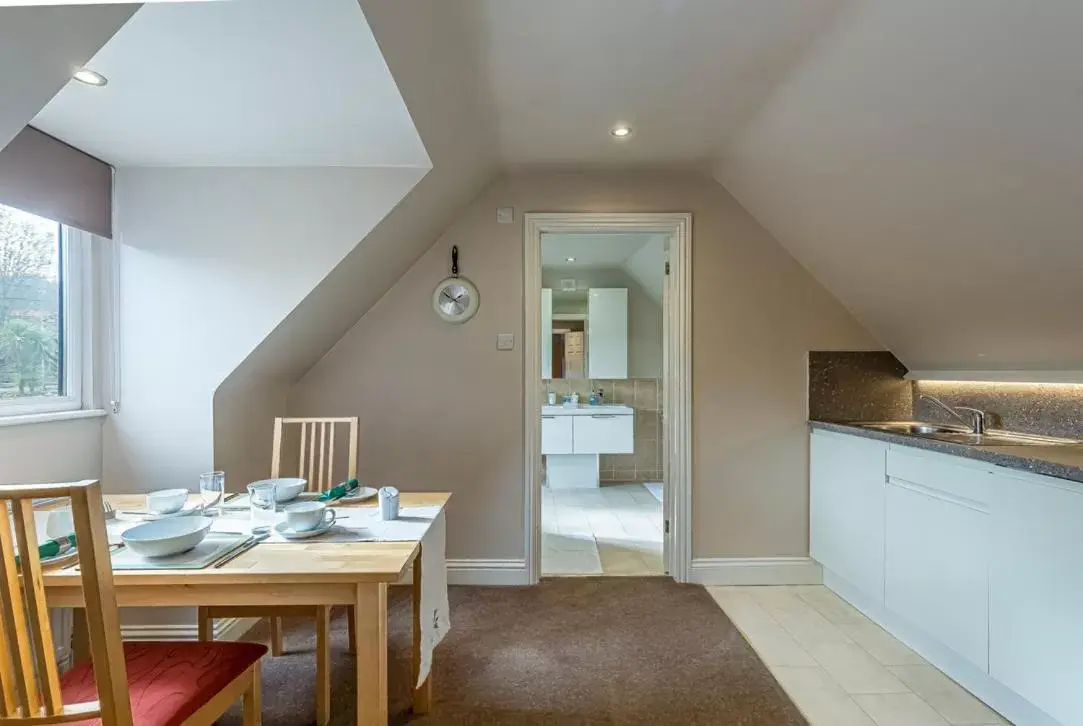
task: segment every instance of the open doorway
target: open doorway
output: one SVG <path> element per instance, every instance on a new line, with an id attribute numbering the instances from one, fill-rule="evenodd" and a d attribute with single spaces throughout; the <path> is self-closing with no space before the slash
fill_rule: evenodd
<path id="1" fill-rule="evenodd" d="M 541 241 L 541 306 L 542 383 L 545 391 L 541 419 L 541 448 L 543 471 L 541 507 L 541 576 L 614 575 L 664 575 L 664 469 L 662 439 L 664 331 L 663 302 L 668 235 L 660 233 L 604 232 L 600 233 L 543 233 Z"/>
<path id="2" fill-rule="evenodd" d="M 531 576 L 622 575 L 671 575 L 685 580 L 690 557 L 688 477 L 690 458 L 690 264 L 689 214 L 527 214 L 526 219 L 526 421 L 527 551 Z"/>

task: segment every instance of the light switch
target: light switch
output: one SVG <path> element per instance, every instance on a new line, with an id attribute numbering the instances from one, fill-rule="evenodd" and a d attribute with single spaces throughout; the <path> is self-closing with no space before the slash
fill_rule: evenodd
<path id="1" fill-rule="evenodd" d="M 514 334 L 510 333 L 499 333 L 497 336 L 497 350 L 506 351 L 514 350 Z"/>
<path id="2" fill-rule="evenodd" d="M 514 222 L 514 207 L 502 207 L 497 209 L 497 222 L 506 224 Z"/>

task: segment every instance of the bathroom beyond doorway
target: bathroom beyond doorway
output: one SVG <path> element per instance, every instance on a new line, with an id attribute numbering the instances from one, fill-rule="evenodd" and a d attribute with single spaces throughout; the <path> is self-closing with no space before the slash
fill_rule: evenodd
<path id="1" fill-rule="evenodd" d="M 526 219 L 527 362 L 531 380 L 527 392 L 527 410 L 536 412 L 528 424 L 528 559 L 534 564 L 533 575 L 616 574 L 672 574 L 680 580 L 686 577 L 689 544 L 684 526 L 689 517 L 686 487 L 690 451 L 686 435 L 690 410 L 689 329 L 689 214 L 527 214 Z M 675 572 L 665 548 L 668 543 L 679 566 Z M 556 336 L 571 334 L 569 345 L 556 345 Z M 564 349 L 564 360 L 557 361 L 556 352 Z M 661 414 L 669 401 L 673 413 Z"/>

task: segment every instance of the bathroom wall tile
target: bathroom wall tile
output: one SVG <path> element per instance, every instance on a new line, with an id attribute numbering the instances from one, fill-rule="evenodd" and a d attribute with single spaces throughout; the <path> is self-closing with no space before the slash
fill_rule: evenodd
<path id="1" fill-rule="evenodd" d="M 614 388 L 614 402 L 621 403 L 628 405 L 634 405 L 635 401 L 635 381 L 630 380 L 622 380 L 614 381 L 613 390 Z"/>
<path id="2" fill-rule="evenodd" d="M 659 387 L 657 379 L 637 379 L 635 382 L 635 409 L 642 410 L 657 411 L 659 408 L 659 400 L 658 391 Z"/>
<path id="3" fill-rule="evenodd" d="M 641 439 L 637 436 L 635 442 L 634 465 L 637 467 L 645 467 L 649 468 L 658 466 L 658 461 L 656 440 L 650 439 Z"/>
<path id="4" fill-rule="evenodd" d="M 634 465 L 632 466 L 615 467 L 614 474 L 614 481 L 622 481 L 631 482 L 636 481 L 636 471 Z"/>
<path id="5" fill-rule="evenodd" d="M 580 395 L 579 396 L 580 403 L 587 403 L 591 389 L 591 381 L 588 379 L 571 379 L 568 381 L 571 393 Z"/>
<path id="6" fill-rule="evenodd" d="M 636 410 L 635 417 L 635 435 L 637 439 L 651 440 L 656 439 L 660 436 L 660 417 L 658 413 L 659 412 Z"/>

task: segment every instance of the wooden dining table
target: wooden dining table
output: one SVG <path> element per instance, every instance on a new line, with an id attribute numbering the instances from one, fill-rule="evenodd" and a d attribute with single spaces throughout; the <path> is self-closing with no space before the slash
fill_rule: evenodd
<path id="1" fill-rule="evenodd" d="M 419 673 L 421 652 L 420 609 L 421 563 L 419 542 L 380 542 L 314 543 L 261 543 L 219 567 L 196 570 L 126 570 L 113 572 L 118 607 L 249 606 L 256 615 L 260 606 L 296 607 L 298 612 L 311 614 L 313 606 L 354 606 L 357 694 L 357 724 L 361 726 L 386 726 L 388 719 L 387 684 L 387 586 L 402 582 L 412 567 L 414 687 Z M 44 584 L 49 607 L 83 608 L 83 596 L 77 564 L 45 572 Z M 401 493 L 401 507 L 444 507 L 451 496 L 447 493 Z M 105 500 L 117 510 L 142 509 L 145 497 L 138 495 L 106 495 Z M 426 713 L 430 709 L 432 676 L 413 692 L 413 712 Z M 316 693 L 318 720 L 326 721 L 329 713 L 330 677 L 314 680 L 327 686 Z M 329 646 L 317 647 L 317 674 L 330 674 Z M 335 507 L 375 507 L 375 500 L 357 503 L 334 503 Z"/>

